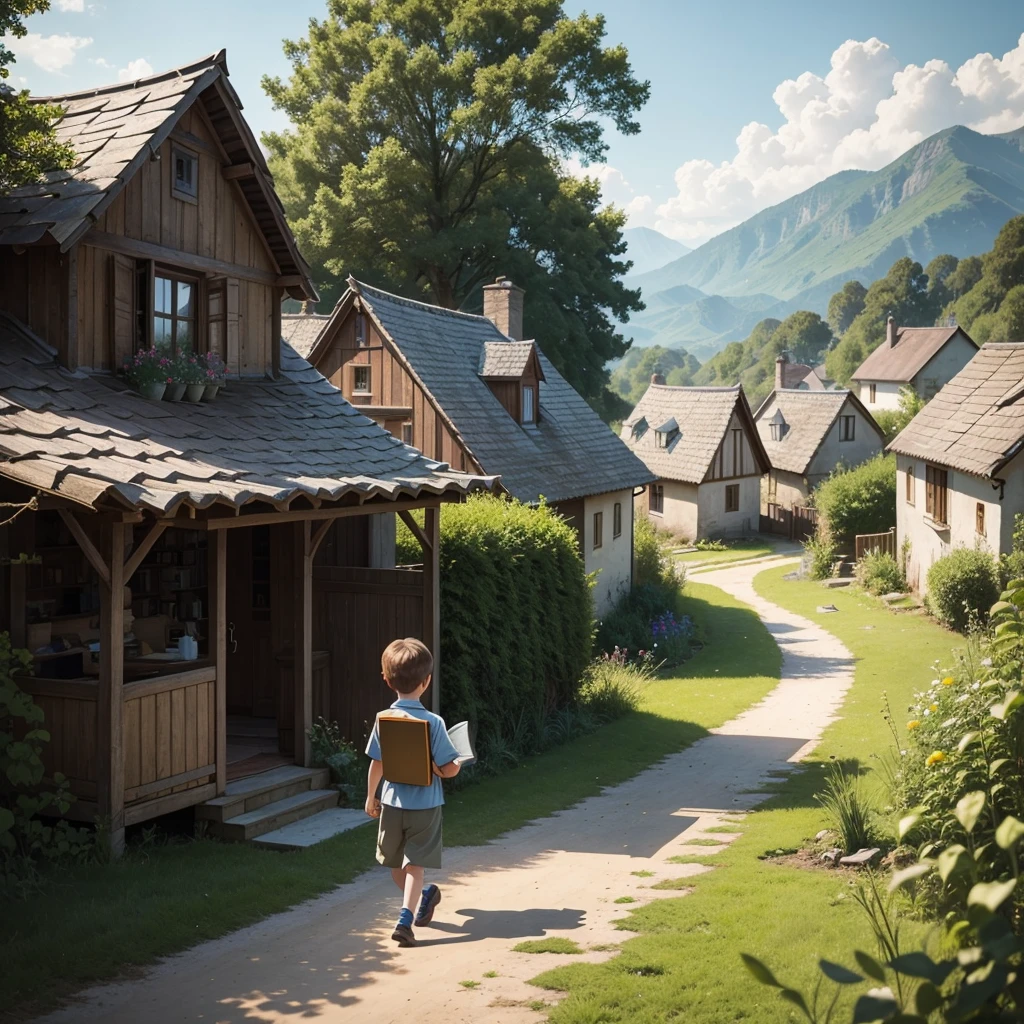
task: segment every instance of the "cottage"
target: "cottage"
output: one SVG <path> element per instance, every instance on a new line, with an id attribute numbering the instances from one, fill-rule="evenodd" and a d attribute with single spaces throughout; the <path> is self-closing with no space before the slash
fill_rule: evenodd
<path id="1" fill-rule="evenodd" d="M 622 426 L 622 438 L 657 478 L 647 491 L 646 511 L 657 524 L 691 540 L 713 537 L 733 537 L 758 532 L 761 476 L 769 472 L 769 461 L 741 387 L 700 387 L 666 386 L 662 375 L 655 374 L 646 393 Z"/>
<path id="2" fill-rule="evenodd" d="M 949 381 L 964 368 L 977 352 L 977 345 L 962 328 L 957 326 L 912 328 L 906 327 L 897 328 L 893 318 L 889 316 L 886 328 L 886 338 L 864 361 L 852 376 L 862 403 L 873 414 L 881 410 L 897 410 L 899 405 L 899 393 L 903 387 L 910 386 L 922 399 L 929 400 Z"/>
<path id="3" fill-rule="evenodd" d="M 337 802 L 310 766 L 308 728 L 321 713 L 355 739 L 384 700 L 378 653 L 395 635 L 420 635 L 438 656 L 438 507 L 494 481 L 458 472 L 405 446 L 352 406 L 280 338 L 282 295 L 311 300 L 317 295 L 282 212 L 258 144 L 243 121 L 222 53 L 168 73 L 54 100 L 67 110 L 57 131 L 79 154 L 74 168 L 0 198 L 0 500 L 10 504 L 0 532 L 2 628 L 33 653 L 34 672 L 20 682 L 44 709 L 48 730 L 47 769 L 66 774 L 77 797 L 71 817 L 109 822 L 112 845 L 119 850 L 126 826 L 194 805 L 229 837 L 244 838 Z M 173 351 L 216 352 L 229 364 L 227 387 L 211 404 L 146 401 L 113 372 L 138 349 L 155 343 Z M 388 565 L 388 524 L 411 509 L 425 509 L 423 570 L 401 572 Z"/>
<path id="4" fill-rule="evenodd" d="M 758 432 L 771 464 L 763 491 L 763 506 L 776 505 L 788 510 L 808 504 L 812 490 L 840 465 L 852 467 L 881 452 L 885 444 L 884 434 L 853 392 L 845 390 L 812 390 L 780 389 L 773 391 L 757 410 L 754 416 Z"/>
<path id="5" fill-rule="evenodd" d="M 787 389 L 819 391 L 827 390 L 831 383 L 824 378 L 824 366 L 813 367 L 807 364 L 790 362 L 788 352 L 783 352 L 776 358 L 775 371 L 775 389 Z"/>
<path id="6" fill-rule="evenodd" d="M 1015 516 L 1024 510 L 1024 384 L 1024 343 L 984 344 L 971 362 L 959 372 L 888 446 L 897 455 L 897 544 L 909 546 L 907 573 L 909 584 L 924 593 L 929 567 L 955 547 L 981 548 L 995 555 L 1011 551 Z"/>
<path id="7" fill-rule="evenodd" d="M 328 318 L 300 314 L 283 317 L 284 334 L 359 410 L 423 453 L 467 472 L 500 475 L 503 491 L 528 503 L 544 498 L 575 525 L 587 572 L 596 572 L 595 605 L 601 614 L 630 586 L 632 575 L 633 492 L 653 478 L 555 368 L 535 343 L 522 337 L 523 291 L 504 279 L 484 288 L 484 316 L 472 315 L 401 298 L 349 278 L 349 288 Z"/>

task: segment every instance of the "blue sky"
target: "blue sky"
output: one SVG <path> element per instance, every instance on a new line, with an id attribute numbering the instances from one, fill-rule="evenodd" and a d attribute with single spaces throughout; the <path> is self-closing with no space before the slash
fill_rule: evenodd
<path id="1" fill-rule="evenodd" d="M 800 0 L 781 3 L 728 0 L 702 4 L 657 0 L 566 0 L 567 13 L 601 10 L 607 17 L 609 41 L 626 43 L 637 74 L 652 81 L 652 98 L 641 114 L 642 134 L 631 138 L 612 137 L 607 166 L 596 168 L 609 199 L 629 208 L 632 223 L 649 224 L 692 244 L 846 166 L 879 167 L 934 130 L 962 121 L 984 131 L 1006 130 L 1024 121 L 1024 18 L 1024 5 L 1004 0 L 967 4 L 950 0 L 864 0 L 856 4 Z M 163 70 L 226 47 L 233 81 L 256 131 L 287 127 L 281 114 L 272 110 L 259 85 L 262 74 L 288 74 L 280 40 L 303 35 L 309 18 L 325 14 L 324 0 L 180 0 L 172 6 L 134 0 L 53 0 L 53 10 L 29 19 L 30 41 L 19 44 L 15 78 L 36 93 L 60 93 L 106 83 L 133 68 Z M 772 94 L 785 81 L 790 81 L 785 117 Z M 826 77 L 837 49 L 840 67 L 834 81 Z"/>

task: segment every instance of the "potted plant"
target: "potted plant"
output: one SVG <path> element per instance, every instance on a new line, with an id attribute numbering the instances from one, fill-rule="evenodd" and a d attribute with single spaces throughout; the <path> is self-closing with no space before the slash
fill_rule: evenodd
<path id="1" fill-rule="evenodd" d="M 182 363 L 183 356 L 179 354 L 167 360 L 168 377 L 164 400 L 174 402 L 181 401 L 185 393 L 186 385 Z"/>
<path id="2" fill-rule="evenodd" d="M 223 385 L 226 369 L 223 359 L 216 352 L 207 352 L 204 360 L 205 368 L 205 387 L 203 395 L 203 401 L 212 401 L 216 396 L 218 392 Z"/>
<path id="3" fill-rule="evenodd" d="M 159 400 L 164 397 L 167 387 L 172 381 L 170 359 L 154 346 L 152 349 L 138 351 L 133 358 L 124 364 L 122 368 L 126 380 L 143 396 L 152 400 Z"/>
<path id="4" fill-rule="evenodd" d="M 179 358 L 179 376 L 185 387 L 186 399 L 193 404 L 202 401 L 206 386 L 206 378 L 205 361 L 203 357 L 191 352 L 182 352 Z"/>

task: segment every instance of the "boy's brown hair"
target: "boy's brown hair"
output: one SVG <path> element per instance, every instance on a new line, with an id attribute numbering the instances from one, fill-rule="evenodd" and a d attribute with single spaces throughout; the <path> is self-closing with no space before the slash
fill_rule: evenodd
<path id="1" fill-rule="evenodd" d="M 412 693 L 433 673 L 433 659 L 430 651 L 422 641 L 414 638 L 405 638 L 393 641 L 385 649 L 381 658 L 382 674 L 388 686 L 400 694 Z"/>

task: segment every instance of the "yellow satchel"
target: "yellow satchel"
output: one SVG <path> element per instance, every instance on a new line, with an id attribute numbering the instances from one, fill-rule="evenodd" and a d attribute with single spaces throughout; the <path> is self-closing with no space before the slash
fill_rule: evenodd
<path id="1" fill-rule="evenodd" d="M 433 777 L 429 730 L 429 722 L 415 717 L 398 713 L 393 710 L 386 714 L 382 713 L 377 716 L 378 733 L 384 778 L 392 783 L 425 786 L 432 785 Z"/>

